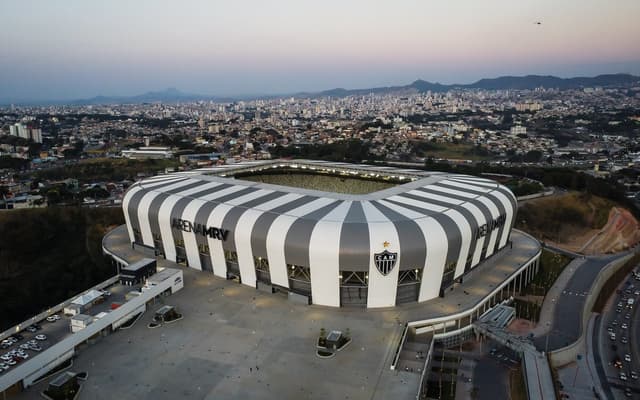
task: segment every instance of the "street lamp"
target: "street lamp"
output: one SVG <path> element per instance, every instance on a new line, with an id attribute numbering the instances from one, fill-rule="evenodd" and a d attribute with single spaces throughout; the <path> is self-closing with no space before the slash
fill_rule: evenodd
<path id="1" fill-rule="evenodd" d="M 548 352 L 548 349 L 549 337 L 551 334 L 551 330 L 549 330 L 550 324 L 550 322 L 548 322 L 546 323 L 548 331 L 546 336 L 545 343 L 545 356 Z"/>

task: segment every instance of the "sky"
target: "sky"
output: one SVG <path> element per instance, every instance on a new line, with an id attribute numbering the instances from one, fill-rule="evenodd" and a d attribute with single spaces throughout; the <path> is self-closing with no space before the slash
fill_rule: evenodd
<path id="1" fill-rule="evenodd" d="M 120 0 L 98 1 L 76 0 L 0 0 L 0 100 L 9 101 L 89 98 L 98 95 L 132 95 L 173 87 L 188 93 L 227 96 L 293 93 L 303 91 L 317 91 L 340 87 L 352 89 L 406 84 L 418 79 L 444 83 L 470 83 L 478 79 L 509 75 L 546 74 L 567 77 L 623 72 L 640 75 L 640 0 L 384 0 L 207 0 Z"/>

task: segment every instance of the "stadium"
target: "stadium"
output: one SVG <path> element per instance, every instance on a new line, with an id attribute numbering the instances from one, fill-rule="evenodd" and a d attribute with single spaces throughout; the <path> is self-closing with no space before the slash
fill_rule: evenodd
<path id="1" fill-rule="evenodd" d="M 128 235 L 133 247 L 177 263 L 259 289 L 279 293 L 317 305 L 336 307 L 348 306 L 378 308 L 425 301 L 446 295 L 447 290 L 463 280 L 487 259 L 509 245 L 518 203 L 509 189 L 489 179 L 457 174 L 365 165 L 299 160 L 277 160 L 234 164 L 152 177 L 136 182 L 125 194 L 123 205 Z"/>

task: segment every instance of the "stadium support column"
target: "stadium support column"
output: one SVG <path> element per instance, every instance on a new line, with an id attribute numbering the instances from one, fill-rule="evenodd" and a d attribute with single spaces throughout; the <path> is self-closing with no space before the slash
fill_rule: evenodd
<path id="1" fill-rule="evenodd" d="M 350 202 L 345 202 L 326 215 L 327 221 L 321 221 L 316 224 L 312 232 L 309 242 L 309 254 L 311 281 L 312 300 L 314 304 L 327 306 L 340 307 L 340 286 L 339 253 L 342 222 L 349 211 L 350 206 Z"/>
<path id="2" fill-rule="evenodd" d="M 379 269 L 376 267 L 374 257 L 371 256 L 369 262 L 369 271 L 367 307 L 370 308 L 395 306 L 400 265 L 402 265 L 402 254 L 400 251 L 400 241 L 395 226 L 392 222 L 388 221 L 377 223 L 375 229 L 369 229 L 369 236 L 370 254 L 378 253 L 384 250 L 398 254 L 395 268 L 393 268 L 386 274 L 381 273 Z M 381 212 L 368 203 L 363 203 L 363 209 L 367 220 L 380 221 L 384 221 L 386 218 Z"/>

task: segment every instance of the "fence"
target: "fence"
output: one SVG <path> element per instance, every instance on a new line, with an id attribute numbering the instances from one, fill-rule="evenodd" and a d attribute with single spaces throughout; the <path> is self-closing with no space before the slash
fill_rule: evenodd
<path id="1" fill-rule="evenodd" d="M 433 355 L 434 344 L 434 340 L 430 341 L 430 346 L 426 356 L 419 383 L 419 388 L 416 396 L 416 400 L 420 400 L 426 398 L 427 386 L 427 380 L 429 373 L 429 365 Z"/>
<path id="2" fill-rule="evenodd" d="M 405 324 L 402 336 L 397 348 L 396 351 L 393 361 L 390 368 L 391 370 L 395 370 L 396 367 L 403 347 L 406 340 L 406 338 L 408 330 L 408 325 L 406 322 Z"/>

